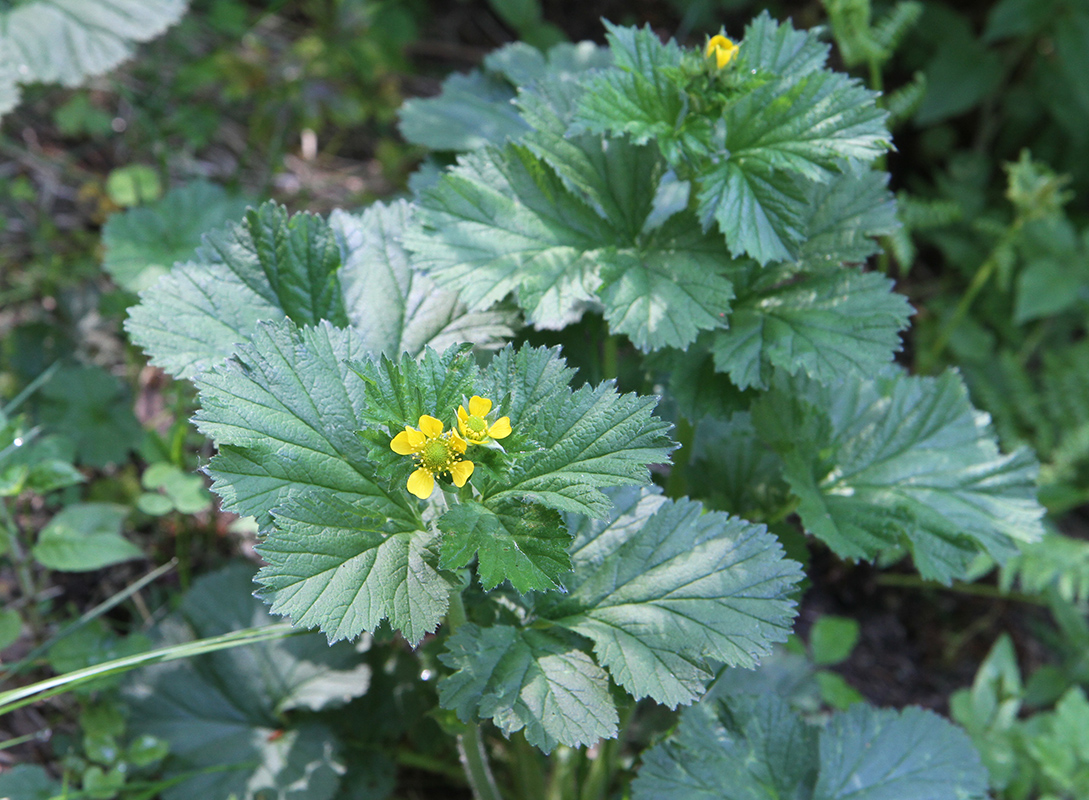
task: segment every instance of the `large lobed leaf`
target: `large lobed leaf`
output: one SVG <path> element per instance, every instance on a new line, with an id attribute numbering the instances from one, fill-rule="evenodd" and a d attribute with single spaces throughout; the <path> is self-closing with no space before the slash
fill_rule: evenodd
<path id="1" fill-rule="evenodd" d="M 466 623 L 447 642 L 447 650 L 439 660 L 456 671 L 439 684 L 439 694 L 442 707 L 454 709 L 465 723 L 490 718 L 507 735 L 524 729 L 527 740 L 548 754 L 558 743 L 573 747 L 585 746 L 616 735 L 618 716 L 610 695 L 607 675 L 589 656 L 565 640 L 549 633 L 503 625 L 482 628 Z"/>
<path id="2" fill-rule="evenodd" d="M 882 551 L 901 547 L 910 552 L 921 575 L 944 582 L 964 576 L 973 557 L 983 549 L 1001 564 L 1017 552 L 1016 543 L 1040 538 L 1042 509 L 1035 499 L 1036 462 L 1026 448 L 1003 456 L 989 427 L 989 418 L 972 407 L 959 375 L 949 371 L 937 379 L 900 374 L 870 379 L 850 377 L 826 386 L 803 380 L 783 381 L 753 407 L 753 418 L 760 436 L 777 450 L 785 462 L 785 475 L 800 502 L 798 512 L 807 530 L 823 539 L 839 555 L 851 558 L 872 558 Z"/>
<path id="3" fill-rule="evenodd" d="M 794 606 L 790 596 L 802 575 L 796 563 L 784 559 L 777 541 L 762 527 L 719 513 L 703 513 L 698 503 L 668 501 L 652 490 L 626 489 L 610 493 L 617 505 L 608 521 L 568 515 L 568 525 L 575 534 L 568 596 L 538 595 L 531 598 L 527 627 L 501 626 L 485 630 L 469 625 L 458 630 L 441 659 L 456 671 L 438 685 L 443 706 L 455 709 L 464 721 L 491 717 L 507 734 L 524 726 L 530 741 L 547 750 L 558 744 L 580 746 L 615 733 L 616 712 L 607 691 L 608 677 L 637 698 L 649 697 L 671 706 L 690 703 L 705 692 L 718 664 L 749 665 L 788 635 Z M 576 644 L 575 632 L 593 642 L 593 659 Z"/>
<path id="4" fill-rule="evenodd" d="M 269 203 L 248 211 L 242 223 L 210 233 L 193 261 L 181 264 L 141 295 L 141 303 L 132 309 L 125 326 L 135 342 L 147 350 L 152 362 L 178 377 L 190 377 L 235 351 L 235 346 L 250 336 L 259 321 L 288 318 L 303 326 L 324 320 L 357 328 L 366 351 L 399 356 L 404 350 L 417 355 L 427 345 L 442 347 L 460 340 L 488 346 L 510 335 L 509 315 L 501 312 L 468 313 L 452 293 L 440 291 L 412 269 L 400 244 L 401 233 L 411 216 L 411 207 L 402 202 L 387 206 L 376 204 L 358 216 L 338 211 L 327 221 L 305 213 L 289 218 L 284 208 Z"/>
<path id="5" fill-rule="evenodd" d="M 748 255 L 762 263 L 798 258 L 803 244 L 806 200 L 814 185 L 878 157 L 891 145 L 883 111 L 875 105 L 876 96 L 850 77 L 824 68 L 828 48 L 811 32 L 795 32 L 789 23 L 780 26 L 765 13 L 747 28 L 736 64 L 728 67 L 721 82 L 701 75 L 700 56 L 683 51 L 672 40 L 663 44 L 651 31 L 608 27 L 615 66 L 583 80 L 588 90 L 578 99 L 572 130 L 627 135 L 640 144 L 654 139 L 671 166 L 693 180 L 697 192 L 699 217 L 705 228 L 717 223 L 734 258 Z"/>
<path id="6" fill-rule="evenodd" d="M 18 101 L 17 83 L 59 83 L 68 87 L 78 86 L 87 78 L 107 72 L 132 56 L 135 44 L 150 40 L 178 21 L 187 9 L 188 0 L 32 0 L 0 8 L 0 114 L 10 110 Z"/>
<path id="7" fill-rule="evenodd" d="M 703 693 L 718 663 L 750 667 L 777 641 L 786 640 L 794 614 L 792 601 L 786 599 L 802 576 L 797 564 L 784 558 L 777 540 L 762 527 L 719 512 L 706 512 L 698 502 L 666 500 L 650 490 L 628 490 L 615 495 L 618 508 L 608 521 L 572 520 L 577 539 L 571 555 L 574 573 L 565 599 L 538 609 L 547 618 L 592 640 L 597 658 L 616 682 L 638 698 L 648 696 L 671 707 L 693 701 Z"/>
<path id="8" fill-rule="evenodd" d="M 770 693 L 757 697 L 738 696 L 705 700 L 684 712 L 675 733 L 643 754 L 643 764 L 632 786 L 632 800 L 749 800 L 767 797 L 810 798 L 824 800 L 979 800 L 987 795 L 987 775 L 966 734 L 947 721 L 924 709 L 878 710 L 861 703 L 833 717 L 824 729 L 803 722 L 785 701 Z"/>
<path id="9" fill-rule="evenodd" d="M 888 366 L 900 345 L 899 332 L 907 327 L 912 309 L 904 296 L 892 291 L 894 282 L 879 273 L 865 273 L 849 268 L 775 280 L 775 273 L 767 270 L 754 284 L 743 290 L 730 319 L 730 329 L 715 332 L 710 342 L 716 369 L 728 373 L 737 386 L 765 388 L 775 367 L 793 374 L 803 373 L 827 384 L 848 375 L 870 376 Z"/>
<path id="10" fill-rule="evenodd" d="M 450 583 L 438 570 L 436 548 L 406 492 L 391 490 L 366 459 L 366 446 L 354 432 L 361 429 L 366 385 L 348 364 L 369 355 L 361 339 L 349 329 L 338 330 L 327 324 L 300 330 L 287 321 L 260 325 L 251 341 L 241 346 L 236 359 L 202 373 L 197 379 L 202 407 L 196 418 L 197 426 L 220 447 L 208 470 L 227 509 L 256 516 L 267 527 L 261 549 L 268 563 L 259 576 L 264 596 L 275 612 L 291 616 L 296 622 L 321 628 L 331 639 L 350 638 L 388 618 L 413 644 L 436 627 L 445 612 Z"/>

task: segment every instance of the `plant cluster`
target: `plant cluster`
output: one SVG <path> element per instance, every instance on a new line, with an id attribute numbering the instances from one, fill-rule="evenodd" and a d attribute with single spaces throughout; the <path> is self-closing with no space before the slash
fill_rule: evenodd
<path id="1" fill-rule="evenodd" d="M 537 2 L 488 4 L 524 40 L 492 51 L 478 69 L 446 78 L 437 97 L 406 101 L 399 114 L 403 139 L 429 155 L 409 181 L 410 196 L 320 215 L 240 199 L 204 181 L 163 191 L 154 169 L 118 169 L 105 189 L 116 208 L 103 229 L 103 267 L 123 293 L 125 335 L 175 384 L 177 421 L 145 434 L 118 401 L 125 389 L 101 367 L 58 366 L 24 388 L 0 412 L 0 530 L 25 600 L 0 618 L 4 643 L 42 626 L 41 572 L 97 569 L 144 555 L 121 531 L 130 513 L 149 526 L 174 525 L 183 593 L 150 639 L 117 636 L 100 617 L 153 581 L 149 575 L 50 637 L 5 672 L 10 679 L 46 660 L 61 677 L 0 692 L 0 713 L 73 689 L 81 735 L 57 743 L 63 775 L 86 797 L 305 797 L 312 800 L 397 796 L 399 772 L 409 767 L 467 785 L 475 798 L 739 798 L 1077 798 L 1087 790 L 1084 604 L 1089 594 L 1084 542 L 1053 531 L 1044 511 L 1069 511 L 1085 500 L 1086 419 L 1079 400 L 1082 242 L 1068 182 L 1028 152 L 1007 166 L 1007 218 L 993 218 L 982 179 L 933 178 L 948 197 L 917 182 L 895 197 L 889 188 L 893 125 L 943 120 L 985 101 L 993 87 L 953 100 L 939 91 L 952 45 L 898 90 L 882 95 L 884 77 L 919 25 L 946 12 L 904 1 L 876 16 L 865 0 L 824 3 L 842 66 L 867 70 L 868 83 L 832 67 L 826 39 L 766 13 L 686 47 L 647 28 L 605 22 L 607 46 L 563 43 Z M 924 586 L 962 589 L 997 567 L 999 586 L 975 588 L 1045 599 L 1059 625 L 1054 663 L 1023 679 L 1009 637 L 997 641 L 970 689 L 952 695 L 952 722 L 921 708 L 877 709 L 839 673 L 861 637 L 857 621 L 825 614 L 808 629 L 808 646 L 793 636 L 811 548 L 889 569 Z M 390 4 L 337 2 L 314 35 L 292 50 L 316 75 L 365 58 L 370 39 L 333 53 L 340 32 L 397 15 Z M 188 517 L 223 514 L 255 532 L 260 568 L 239 562 L 192 577 Z M 909 266 L 931 247 L 971 278 L 959 302 L 926 299 L 909 355 L 900 352 L 913 310 L 881 245 L 886 244 L 914 296 Z M 182 14 L 148 5 L 140 26 L 93 35 L 120 58 Z M 25 36 L 13 57 L 0 34 L 0 87 L 33 81 L 77 81 L 115 65 L 101 59 L 72 72 L 5 79 L 5 67 L 40 56 Z M 0 795 L 55 798 L 68 790 L 27 764 L 0 776 Z M 1025 3 L 1005 0 L 993 8 L 985 41 L 1037 36 L 1045 23 L 1021 24 Z M 385 113 L 382 107 L 306 105 L 291 126 L 343 125 Z M 133 451 L 146 465 L 121 494 L 78 489 Z M 61 0 L 32 0 L 0 15 L 27 26 L 22 9 L 63 7 Z M 203 440 L 216 451 L 203 466 L 216 504 L 192 469 Z M 399 59 L 397 37 L 368 73 Z M 284 87 L 274 81 L 264 102 L 275 108 Z"/>

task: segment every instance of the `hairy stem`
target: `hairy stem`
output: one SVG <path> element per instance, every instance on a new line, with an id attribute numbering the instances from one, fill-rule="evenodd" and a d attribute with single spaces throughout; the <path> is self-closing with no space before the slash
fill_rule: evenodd
<path id="1" fill-rule="evenodd" d="M 457 738 L 457 747 L 461 763 L 473 793 L 475 800 L 502 800 L 488 761 L 484 746 L 482 731 L 478 725 L 472 725 Z M 467 621 L 460 588 L 451 592 L 447 621 L 452 632 Z"/>

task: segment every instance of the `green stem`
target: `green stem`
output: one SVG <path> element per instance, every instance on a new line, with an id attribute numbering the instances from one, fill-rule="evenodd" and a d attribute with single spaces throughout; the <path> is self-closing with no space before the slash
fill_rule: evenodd
<path id="1" fill-rule="evenodd" d="M 683 416 L 678 416 L 676 427 L 676 438 L 680 446 L 672 455 L 672 465 L 666 485 L 666 495 L 671 498 L 678 499 L 686 495 L 688 488 L 687 475 L 694 434 L 694 429 L 690 422 Z"/>
<path id="2" fill-rule="evenodd" d="M 27 554 L 22 545 L 21 536 L 21 530 L 15 522 L 7 506 L 6 502 L 0 501 L 0 526 L 7 530 L 11 557 L 15 564 L 17 579 L 19 583 L 21 593 L 25 599 L 26 615 L 36 639 L 39 633 L 41 621 L 37 604 L 37 588 Z"/>
<path id="3" fill-rule="evenodd" d="M 618 379 L 619 366 L 619 340 L 617 336 L 609 334 L 605 337 L 602 346 L 602 380 Z"/>
<path id="4" fill-rule="evenodd" d="M 511 769 L 515 786 L 519 800 L 548 800 L 546 792 L 546 777 L 541 764 L 541 754 L 537 749 L 528 743 L 523 734 L 516 734 L 510 739 Z"/>
<path id="5" fill-rule="evenodd" d="M 461 763 L 473 793 L 475 800 L 502 800 L 488 761 L 484 746 L 482 731 L 478 725 L 470 725 L 466 731 L 457 737 L 457 746 Z M 451 590 L 447 621 L 452 632 L 465 623 L 467 619 L 460 589 Z"/>
<path id="6" fill-rule="evenodd" d="M 621 748 L 625 739 L 628 727 L 633 719 L 636 706 L 635 702 L 628 702 L 619 708 L 619 719 L 617 737 L 602 741 L 595 758 L 591 760 L 587 776 L 580 793 L 579 800 L 606 800 L 610 785 L 616 772 Z"/>
<path id="7" fill-rule="evenodd" d="M 1001 239 L 977 270 L 972 280 L 953 313 L 945 324 L 928 352 L 923 354 L 917 372 L 924 374 L 930 372 L 944 351 L 956 329 L 964 319 L 976 297 L 997 270 L 1001 261 L 1000 256 L 1007 249 L 1020 227 L 1020 221 L 1015 221 L 1006 231 Z"/>
<path id="8" fill-rule="evenodd" d="M 1006 592 L 997 587 L 981 584 L 976 584 L 954 581 L 950 586 L 931 581 L 916 575 L 907 575 L 891 573 L 879 575 L 876 580 L 879 585 L 904 587 L 908 588 L 931 589 L 949 591 L 961 594 L 1014 601 L 1044 606 L 1048 605 L 1045 600 L 1028 594 L 1017 592 Z"/>

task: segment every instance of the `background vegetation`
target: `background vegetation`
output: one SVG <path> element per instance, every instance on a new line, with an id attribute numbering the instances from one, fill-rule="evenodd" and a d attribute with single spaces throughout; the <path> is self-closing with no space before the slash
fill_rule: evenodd
<path id="1" fill-rule="evenodd" d="M 817 712 L 865 699 L 880 706 L 920 705 L 951 717 L 967 730 L 987 767 L 996 798 L 1089 797 L 1089 621 L 1089 528 L 1089 340 L 1089 6 L 1078 0 L 898 3 L 707 0 L 556 2 L 486 0 L 195 0 L 168 30 L 136 36 L 135 56 L 119 66 L 27 80 L 0 124 L 0 642 L 4 690 L 146 650 L 152 642 L 223 634 L 272 622 L 263 606 L 246 604 L 256 526 L 221 510 L 201 471 L 213 448 L 188 422 L 198 406 L 192 387 L 151 367 L 121 327 L 138 294 L 201 244 L 201 235 L 271 197 L 295 212 L 355 208 L 410 192 L 410 178 L 446 164 L 397 127 L 404 101 L 437 95 L 448 74 L 479 67 L 489 51 L 518 39 L 543 49 L 562 41 L 605 40 L 601 17 L 697 45 L 722 28 L 734 36 L 763 8 L 801 28 L 826 25 L 834 66 L 884 94 L 896 147 L 885 159 L 901 222 L 869 266 L 892 277 L 915 311 L 898 360 L 916 375 L 935 375 L 952 365 L 963 375 L 975 406 L 989 413 L 1005 452 L 1027 444 L 1040 459 L 1039 498 L 1048 511 L 1046 536 L 999 568 L 981 555 L 967 580 L 942 587 L 892 556 L 875 564 L 844 561 L 787 517 L 775 531 L 807 573 L 794 638 L 771 665 Z M 172 745 L 140 730 L 141 701 L 122 696 L 120 678 L 106 676 L 66 694 L 0 715 L 0 765 L 44 765 L 50 778 L 94 798 L 172 796 L 160 768 Z M 389 653 L 366 663 L 373 685 L 387 686 L 393 712 L 376 691 L 357 701 L 357 719 L 383 718 L 388 729 L 348 737 L 359 751 L 382 750 L 357 784 L 403 797 L 469 794 L 445 732 L 456 727 L 425 682 L 405 690 L 419 665 Z M 593 318 L 555 335 L 524 331 L 519 340 L 562 345 L 581 382 L 616 376 L 623 390 L 644 389 L 643 361 L 633 346 L 600 347 L 605 323 Z M 348 644 L 328 649 L 317 635 L 268 646 L 274 675 L 294 674 L 298 662 L 348 681 L 359 656 Z M 268 679 L 243 704 L 255 729 L 290 708 L 307 708 L 306 686 Z M 246 665 L 225 654 L 187 677 L 195 694 L 245 673 Z M 697 451 L 661 481 L 673 497 L 702 486 Z M 193 586 L 238 597 L 238 608 L 208 609 Z M 667 719 L 632 736 L 644 744 L 668 726 Z M 554 785 L 585 783 L 584 763 Z M 46 773 L 13 772 L 26 788 Z M 0 5 L 0 18 L 36 1 Z M 635 756 L 617 753 L 622 775 Z M 8 90 L 0 62 L 0 102 Z M 513 786 L 532 777 L 502 775 Z"/>

